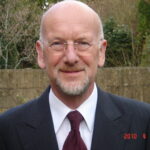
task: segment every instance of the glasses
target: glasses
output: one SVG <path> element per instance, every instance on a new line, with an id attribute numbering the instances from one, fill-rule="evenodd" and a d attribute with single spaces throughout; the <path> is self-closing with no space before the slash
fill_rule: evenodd
<path id="1" fill-rule="evenodd" d="M 79 51 L 83 52 L 81 51 L 86 51 L 93 45 L 91 43 L 84 41 L 79 41 L 72 43 L 74 42 L 70 43 L 69 43 L 61 41 L 57 41 L 53 42 L 49 42 L 49 46 L 53 51 L 62 52 L 67 49 L 68 45 L 72 44 L 75 50 Z"/>

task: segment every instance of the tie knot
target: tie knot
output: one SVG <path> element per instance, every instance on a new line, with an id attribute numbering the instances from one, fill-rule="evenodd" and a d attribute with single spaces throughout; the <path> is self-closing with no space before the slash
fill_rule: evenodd
<path id="1" fill-rule="evenodd" d="M 82 120 L 83 120 L 83 116 L 77 111 L 73 111 L 71 112 L 67 115 L 67 116 L 69 120 L 71 125 L 71 129 L 74 129 L 79 130 L 79 126 Z"/>

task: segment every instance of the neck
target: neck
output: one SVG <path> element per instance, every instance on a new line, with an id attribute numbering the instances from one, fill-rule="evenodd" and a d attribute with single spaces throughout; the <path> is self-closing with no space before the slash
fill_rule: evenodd
<path id="1" fill-rule="evenodd" d="M 91 84 L 90 84 L 88 88 L 87 88 L 85 92 L 80 95 L 68 95 L 64 93 L 59 89 L 55 90 L 57 89 L 53 88 L 53 87 L 52 85 L 52 89 L 55 95 L 67 106 L 72 109 L 75 109 L 79 107 L 91 94 L 94 88 L 94 83 L 93 83 Z"/>

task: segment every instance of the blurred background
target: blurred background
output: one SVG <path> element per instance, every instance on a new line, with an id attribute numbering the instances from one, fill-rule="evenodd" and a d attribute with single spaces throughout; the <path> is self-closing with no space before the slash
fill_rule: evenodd
<path id="1" fill-rule="evenodd" d="M 103 22 L 105 37 L 108 41 L 107 56 L 105 67 L 131 66 L 150 66 L 150 0 L 82 0 L 94 9 L 101 17 Z M 0 3 L 0 65 L 0 69 L 8 69 L 31 68 L 37 68 L 36 60 L 35 43 L 39 36 L 39 26 L 42 13 L 51 5 L 59 0 L 1 0 Z"/>

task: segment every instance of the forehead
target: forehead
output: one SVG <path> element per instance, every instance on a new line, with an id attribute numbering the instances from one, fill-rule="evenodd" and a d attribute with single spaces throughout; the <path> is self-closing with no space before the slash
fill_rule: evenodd
<path id="1" fill-rule="evenodd" d="M 98 20 L 95 14 L 89 9 L 85 7 L 78 5 L 62 5 L 58 6 L 57 6 L 49 10 L 43 17 L 42 24 L 42 28 L 44 35 L 49 33 L 50 34 L 49 32 L 54 33 L 55 31 L 55 34 L 63 32 L 67 34 L 72 33 L 82 32 L 83 35 L 88 34 L 90 34 L 87 32 L 93 32 L 97 33 L 98 27 Z"/>

